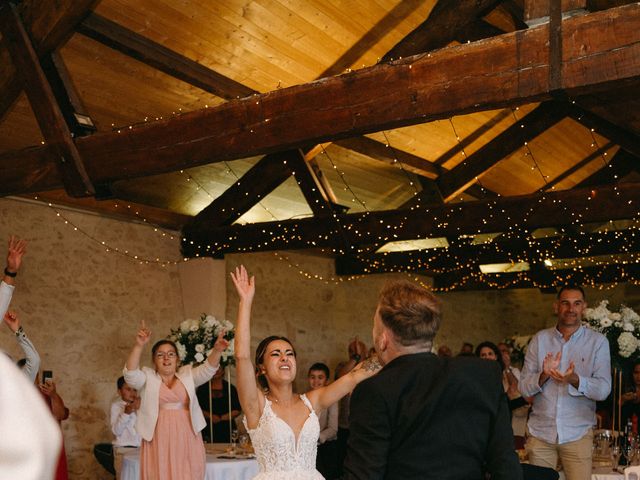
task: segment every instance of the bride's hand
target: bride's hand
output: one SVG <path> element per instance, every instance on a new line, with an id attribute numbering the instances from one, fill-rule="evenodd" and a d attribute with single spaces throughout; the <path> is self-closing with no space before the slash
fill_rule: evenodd
<path id="1" fill-rule="evenodd" d="M 255 292 L 255 277 L 253 276 L 249 277 L 248 273 L 243 265 L 236 267 L 235 272 L 231 272 L 231 277 L 242 302 L 252 302 Z"/>

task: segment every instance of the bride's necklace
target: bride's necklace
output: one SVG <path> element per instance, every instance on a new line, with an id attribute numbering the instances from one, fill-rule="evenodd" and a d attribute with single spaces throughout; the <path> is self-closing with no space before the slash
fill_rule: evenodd
<path id="1" fill-rule="evenodd" d="M 282 406 L 289 406 L 293 404 L 294 400 L 294 396 L 292 395 L 291 399 L 287 401 L 282 401 L 274 396 L 270 391 L 268 394 L 267 392 L 267 397 L 275 403 Z"/>

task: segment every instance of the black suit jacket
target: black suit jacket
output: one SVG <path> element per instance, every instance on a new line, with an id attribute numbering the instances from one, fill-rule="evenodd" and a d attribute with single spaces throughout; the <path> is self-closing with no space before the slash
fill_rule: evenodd
<path id="1" fill-rule="evenodd" d="M 490 472 L 492 480 L 522 480 L 522 471 L 515 452 L 507 399 L 504 393 L 498 363 L 470 357 L 439 358 L 429 352 L 400 356 L 388 364 L 376 375 L 358 385 L 352 394 L 350 410 L 350 433 L 344 470 L 346 479 L 360 479 L 481 480 L 485 472 Z"/>

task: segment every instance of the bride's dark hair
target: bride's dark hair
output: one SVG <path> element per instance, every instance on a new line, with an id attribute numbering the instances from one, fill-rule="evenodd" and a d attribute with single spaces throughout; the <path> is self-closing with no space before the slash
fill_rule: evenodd
<path id="1" fill-rule="evenodd" d="M 255 369 L 257 378 L 260 385 L 263 389 L 268 389 L 268 384 L 265 375 L 261 373 L 259 366 L 263 363 L 265 354 L 267 348 L 270 343 L 277 340 L 281 340 L 287 342 L 291 347 L 293 351 L 295 357 L 297 355 L 292 343 L 289 339 L 283 336 L 277 336 L 273 335 L 265 338 L 259 344 L 256 350 L 255 359 Z"/>

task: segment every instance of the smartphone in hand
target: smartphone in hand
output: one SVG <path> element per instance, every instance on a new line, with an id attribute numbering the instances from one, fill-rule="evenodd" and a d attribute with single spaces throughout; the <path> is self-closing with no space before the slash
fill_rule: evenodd
<path id="1" fill-rule="evenodd" d="M 47 383 L 47 380 L 51 380 L 53 377 L 52 371 L 50 370 L 43 370 L 42 377 L 42 382 L 43 384 Z"/>

